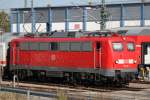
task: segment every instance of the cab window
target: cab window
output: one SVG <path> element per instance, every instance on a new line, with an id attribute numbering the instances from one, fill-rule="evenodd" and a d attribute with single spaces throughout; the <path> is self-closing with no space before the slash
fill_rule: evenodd
<path id="1" fill-rule="evenodd" d="M 127 47 L 129 51 L 134 51 L 135 50 L 135 46 L 134 43 L 130 42 L 131 43 L 127 43 Z"/>
<path id="2" fill-rule="evenodd" d="M 112 43 L 113 47 L 113 50 L 116 51 L 122 51 L 123 49 L 123 44 L 119 42 L 115 42 L 117 43 Z"/>

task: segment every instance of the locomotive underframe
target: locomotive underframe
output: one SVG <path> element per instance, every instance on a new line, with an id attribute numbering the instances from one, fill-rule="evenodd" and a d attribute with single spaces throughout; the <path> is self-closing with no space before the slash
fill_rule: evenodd
<path id="1" fill-rule="evenodd" d="M 26 65 L 28 66 L 16 65 L 12 65 L 10 70 L 12 73 L 13 74 L 17 74 L 20 79 L 22 79 L 26 77 L 30 77 L 43 79 L 38 77 L 53 77 L 62 78 L 66 80 L 73 81 L 81 81 L 79 80 L 93 82 L 99 81 L 100 82 L 104 81 L 113 82 L 117 81 L 120 82 L 127 83 L 134 78 L 134 77 L 136 70 L 131 69 L 121 70 L 113 70 L 95 69 L 72 69 L 53 67 L 42 67 L 32 66 Z M 12 74 L 11 76 L 13 76 Z"/>

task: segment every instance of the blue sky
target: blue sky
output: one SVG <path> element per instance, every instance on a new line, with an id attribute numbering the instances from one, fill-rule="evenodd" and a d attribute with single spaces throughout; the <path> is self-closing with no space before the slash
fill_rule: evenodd
<path id="1" fill-rule="evenodd" d="M 39 7 L 45 6 L 49 3 L 51 3 L 52 6 L 56 6 L 67 5 L 78 5 L 85 4 L 89 1 L 91 1 L 95 3 L 98 2 L 100 2 L 100 0 L 34 0 L 34 6 Z M 6 9 L 13 8 L 24 7 L 24 0 L 0 0 L 0 9 Z M 106 2 L 110 2 L 112 3 L 120 1 L 123 2 L 133 2 L 136 1 L 134 2 L 139 1 L 141 0 L 106 0 Z M 30 7 L 31 1 L 32 0 L 28 0 L 28 7 Z M 147 1 L 149 0 L 145 0 Z"/>

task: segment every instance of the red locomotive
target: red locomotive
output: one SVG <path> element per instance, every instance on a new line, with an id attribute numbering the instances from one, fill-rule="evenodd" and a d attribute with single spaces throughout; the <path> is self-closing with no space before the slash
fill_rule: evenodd
<path id="1" fill-rule="evenodd" d="M 52 37 L 24 37 L 12 40 L 10 43 L 9 54 L 10 52 L 10 57 L 7 58 L 9 62 L 9 71 L 18 75 L 19 78 L 22 79 L 31 76 L 35 78 L 44 77 L 58 77 L 65 80 L 74 81 L 94 81 L 112 81 L 114 82 L 119 81 L 127 83 L 131 79 L 133 78 L 137 69 L 137 64 L 138 56 L 136 55 L 135 40 L 129 37 L 110 34 L 107 36 L 97 31 L 96 35 L 89 35 L 85 37 L 81 37 L 75 38 L 69 37 L 59 38 L 54 36 Z"/>

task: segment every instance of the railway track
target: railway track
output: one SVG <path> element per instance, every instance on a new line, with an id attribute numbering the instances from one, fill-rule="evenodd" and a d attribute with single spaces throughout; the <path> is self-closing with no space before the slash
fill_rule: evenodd
<path id="1" fill-rule="evenodd" d="M 47 83 L 43 83 L 29 82 L 21 82 L 14 84 L 17 86 L 15 87 L 24 88 L 28 89 L 29 88 L 33 90 L 47 91 L 60 90 L 73 91 L 74 93 L 75 91 L 78 92 L 82 91 L 80 92 L 91 91 L 109 91 L 112 89 L 108 88 L 107 89 L 103 87 L 102 89 L 102 87 L 100 88 L 101 87 L 97 88 L 92 87 L 94 88 L 90 87 L 78 86 L 65 85 L 59 84 Z M 3 86 L 13 86 L 12 82 L 8 81 L 4 81 L 0 84 Z"/>
<path id="2" fill-rule="evenodd" d="M 130 83 L 135 83 L 146 84 L 150 84 L 150 81 L 148 80 L 134 80 Z"/>
<path id="3" fill-rule="evenodd" d="M 149 100 L 150 96 L 150 84 L 132 83 L 130 83 L 128 87 L 117 88 L 113 87 L 96 87 L 98 88 L 93 87 L 75 86 L 69 86 L 57 84 L 41 83 L 35 83 L 37 84 L 22 82 L 20 83 L 16 83 L 16 87 L 19 88 L 25 89 L 29 89 L 33 91 L 37 91 L 42 92 L 40 91 L 46 92 L 58 94 L 59 92 L 63 92 L 67 97 L 72 99 L 74 98 L 82 100 L 84 98 L 95 98 L 97 100 L 96 98 L 100 98 L 100 99 L 104 98 L 105 99 L 109 99 L 113 98 L 113 100 L 118 99 L 124 99 L 126 100 L 127 98 L 133 100 L 131 99 L 135 100 L 137 98 L 141 98 L 137 100 Z M 7 81 L 3 81 L 1 84 L 1 86 L 9 87 L 12 86 L 12 82 Z"/>

